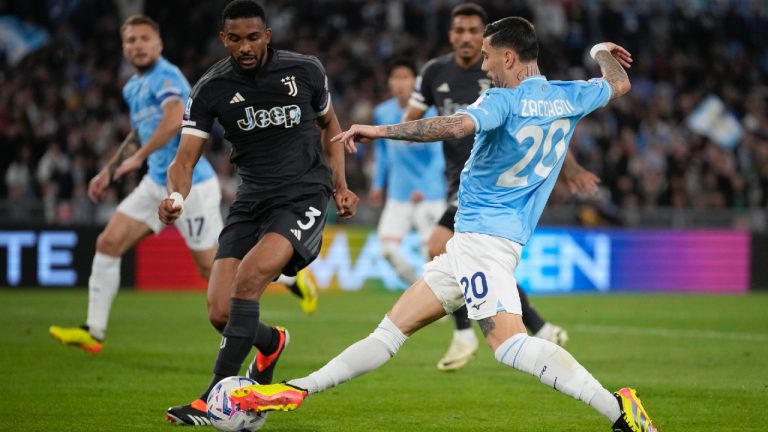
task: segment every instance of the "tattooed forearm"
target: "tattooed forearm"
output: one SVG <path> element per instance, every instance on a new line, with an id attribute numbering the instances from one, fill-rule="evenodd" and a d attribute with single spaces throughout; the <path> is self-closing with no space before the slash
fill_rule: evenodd
<path id="1" fill-rule="evenodd" d="M 465 129 L 463 125 L 463 116 L 440 116 L 408 122 L 401 124 L 385 126 L 386 136 L 392 139 L 421 142 L 426 142 L 447 139 L 455 139 L 463 137 L 469 134 Z"/>
<path id="2" fill-rule="evenodd" d="M 482 332 L 484 336 L 486 336 L 492 331 L 495 329 L 495 325 L 493 321 L 493 318 L 486 318 L 478 320 L 478 323 Z"/>
<path id="3" fill-rule="evenodd" d="M 599 65 L 603 74 L 603 76 L 608 82 L 611 88 L 611 99 L 614 99 L 626 93 L 630 89 L 629 79 L 624 69 L 618 61 L 608 51 L 602 50 L 596 53 L 595 59 Z"/>

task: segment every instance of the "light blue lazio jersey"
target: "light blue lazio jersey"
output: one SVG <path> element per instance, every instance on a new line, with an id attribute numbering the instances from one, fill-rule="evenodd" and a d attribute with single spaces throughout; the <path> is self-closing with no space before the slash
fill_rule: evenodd
<path id="1" fill-rule="evenodd" d="M 154 67 L 141 75 L 133 75 L 125 85 L 123 89 L 123 95 L 130 111 L 131 127 L 136 130 L 143 146 L 155 131 L 163 115 L 162 105 L 166 102 L 173 99 L 180 99 L 182 103 L 188 99 L 190 89 L 190 85 L 177 67 L 161 57 L 156 63 Z M 175 156 L 179 145 L 180 135 L 178 134 L 165 145 L 148 156 L 148 174 L 152 180 L 161 185 L 165 185 L 168 167 Z M 201 157 L 193 172 L 193 184 L 206 180 L 214 176 L 215 172 L 210 164 L 205 158 Z"/>
<path id="2" fill-rule="evenodd" d="M 409 143 L 402 141 L 387 139 L 376 140 L 375 157 L 376 162 L 372 187 L 377 189 L 387 187 L 387 199 L 402 201 L 410 201 L 413 192 L 418 191 L 423 194 L 425 200 L 444 200 L 446 195 L 445 164 L 441 142 L 417 143 Z M 379 125 L 400 123 L 404 114 L 404 109 L 400 107 L 396 97 L 377 105 L 374 111 L 374 124 Z M 436 111 L 433 106 L 424 117 L 430 117 L 436 115 Z"/>
<path id="3" fill-rule="evenodd" d="M 470 115 L 475 124 L 475 140 L 470 157 L 462 170 L 458 195 L 459 203 L 455 226 L 456 231 L 488 234 L 509 239 L 523 245 L 528 241 L 538 221 L 553 188 L 565 158 L 568 145 L 578 120 L 610 101 L 610 86 L 603 78 L 586 81 L 548 81 L 542 75 L 525 79 L 516 89 L 492 88 L 483 93 L 478 100 L 458 113 Z"/>

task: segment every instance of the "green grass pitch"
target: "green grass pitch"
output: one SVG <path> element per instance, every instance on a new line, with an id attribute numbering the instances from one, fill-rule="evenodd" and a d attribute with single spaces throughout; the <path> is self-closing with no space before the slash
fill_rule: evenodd
<path id="1" fill-rule="evenodd" d="M 168 406 L 192 401 L 208 381 L 220 338 L 207 323 L 204 293 L 139 293 L 126 289 L 117 296 L 105 350 L 97 357 L 58 344 L 47 333 L 48 325 L 77 325 L 83 321 L 87 302 L 87 290 L 23 290 L 4 288 L 0 290 L 0 373 L 3 385 L 0 395 L 0 431 L 173 431 L 179 428 L 165 423 L 164 412 Z M 738 296 L 628 295 L 533 297 L 534 303 L 546 317 L 570 331 L 569 351 L 610 390 L 629 385 L 638 388 L 650 414 L 662 431 L 766 431 L 768 426 L 768 294 Z M 438 322 L 412 337 L 397 357 L 377 371 L 307 400 L 297 413 L 272 413 L 263 431 L 608 431 L 608 422 L 585 405 L 539 384 L 537 379 L 496 363 L 490 350 L 482 346 L 475 361 L 461 371 L 448 374 L 436 371 L 435 364 L 449 343 L 452 326 Z M 362 292 L 325 294 L 314 317 L 303 316 L 294 298 L 281 292 L 267 294 L 262 301 L 262 317 L 266 323 L 286 325 L 293 338 L 275 374 L 278 380 L 301 376 L 315 370 L 351 343 L 369 334 L 398 295 L 372 289 Z"/>

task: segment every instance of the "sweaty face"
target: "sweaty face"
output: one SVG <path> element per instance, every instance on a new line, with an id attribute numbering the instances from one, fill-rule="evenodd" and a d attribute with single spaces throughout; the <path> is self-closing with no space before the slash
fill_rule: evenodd
<path id="1" fill-rule="evenodd" d="M 458 15 L 453 18 L 449 35 L 450 42 L 456 55 L 461 59 L 467 62 L 478 59 L 483 40 L 484 25 L 481 18 L 476 15 Z"/>
<path id="2" fill-rule="evenodd" d="M 225 20 L 223 31 L 220 34 L 220 38 L 231 56 L 236 60 L 242 69 L 247 70 L 258 68 L 266 62 L 267 54 L 267 49 L 271 36 L 271 28 L 267 28 L 266 25 L 260 17 L 246 18 L 229 19 Z"/>
<path id="3" fill-rule="evenodd" d="M 415 77 L 411 69 L 405 66 L 396 66 L 390 73 L 388 81 L 388 86 L 392 96 L 401 100 L 407 99 L 413 91 L 415 84 Z"/>
<path id="4" fill-rule="evenodd" d="M 122 37 L 123 54 L 132 66 L 140 70 L 144 70 L 152 66 L 158 59 L 162 51 L 162 43 L 159 35 L 151 26 L 144 24 L 130 25 L 123 30 Z"/>

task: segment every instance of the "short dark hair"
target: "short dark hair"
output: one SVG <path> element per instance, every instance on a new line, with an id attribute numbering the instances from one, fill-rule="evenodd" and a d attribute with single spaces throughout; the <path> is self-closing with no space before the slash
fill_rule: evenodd
<path id="1" fill-rule="evenodd" d="M 126 28 L 130 26 L 139 25 L 147 25 L 153 28 L 156 33 L 160 36 L 160 28 L 157 22 L 151 18 L 147 16 L 139 14 L 135 14 L 128 17 L 121 26 L 120 31 L 121 36 Z"/>
<path id="2" fill-rule="evenodd" d="M 250 0 L 235 0 L 226 5 L 222 12 L 222 28 L 224 25 L 225 21 L 229 19 L 250 18 L 260 18 L 266 25 L 266 19 L 264 10 L 257 2 Z"/>
<path id="3" fill-rule="evenodd" d="M 520 17 L 507 17 L 487 25 L 483 35 L 484 38 L 491 36 L 490 45 L 494 47 L 512 48 L 516 51 L 521 61 L 529 61 L 537 59 L 539 49 L 533 24 L 529 21 Z"/>
<path id="4" fill-rule="evenodd" d="M 389 62 L 387 69 L 387 74 L 390 75 L 394 70 L 399 67 L 404 67 L 408 69 L 412 72 L 414 76 L 418 76 L 418 71 L 414 62 L 408 59 L 404 58 L 396 58 Z"/>
<path id="5" fill-rule="evenodd" d="M 476 16 L 480 17 L 482 22 L 484 25 L 487 23 L 488 17 L 486 12 L 483 7 L 476 3 L 469 2 L 460 4 L 454 7 L 451 12 L 451 20 L 457 16 Z"/>

